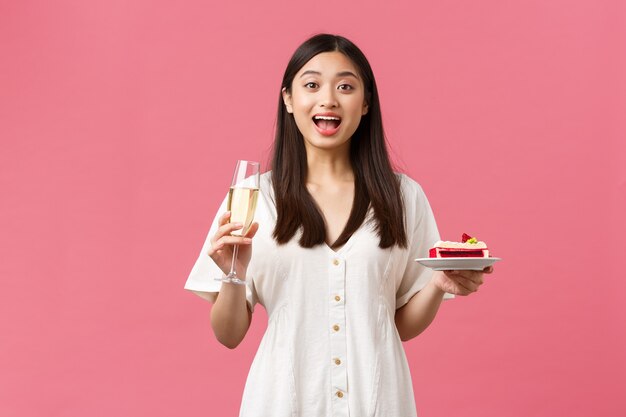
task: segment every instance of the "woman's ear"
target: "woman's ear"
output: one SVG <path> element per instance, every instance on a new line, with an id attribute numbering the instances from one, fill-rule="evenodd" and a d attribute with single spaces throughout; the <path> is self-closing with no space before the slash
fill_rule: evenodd
<path id="1" fill-rule="evenodd" d="M 293 113 L 292 104 L 292 99 L 291 95 L 287 89 L 288 88 L 283 88 L 282 91 L 282 96 L 286 109 L 288 113 Z"/>
<path id="2" fill-rule="evenodd" d="M 362 116 L 366 115 L 368 113 L 369 107 L 367 102 L 365 101 L 363 105 L 362 114 Z"/>

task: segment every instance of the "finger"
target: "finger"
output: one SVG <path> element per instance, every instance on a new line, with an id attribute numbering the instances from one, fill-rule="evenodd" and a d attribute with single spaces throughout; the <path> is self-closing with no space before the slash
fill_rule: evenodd
<path id="1" fill-rule="evenodd" d="M 452 279 L 462 278 L 467 279 L 471 279 L 471 278 L 473 271 L 467 270 L 448 270 L 450 271 L 446 271 L 447 275 Z"/>
<path id="2" fill-rule="evenodd" d="M 472 282 L 478 286 L 482 285 L 484 281 L 483 278 L 483 272 L 481 271 L 468 271 L 468 274 L 465 274 L 462 276 Z"/>
<path id="3" fill-rule="evenodd" d="M 217 252 L 221 251 L 225 246 L 240 245 L 248 245 L 252 243 L 252 240 L 249 238 L 232 236 L 224 236 L 214 242 L 213 243 L 209 251 L 208 250 L 208 254 L 211 258 Z"/>
<path id="4" fill-rule="evenodd" d="M 472 293 L 472 291 L 462 285 L 458 282 L 454 281 L 452 281 L 451 285 L 453 290 L 449 292 L 459 295 L 464 296 L 468 295 Z"/>
<path id="5" fill-rule="evenodd" d="M 245 235 L 245 237 L 251 238 L 254 237 L 258 230 L 259 226 L 259 224 L 255 222 L 250 226 L 250 227 Z"/>
<path id="6" fill-rule="evenodd" d="M 471 291 L 459 286 L 457 286 L 457 291 L 456 289 L 455 295 L 466 296 L 467 296 L 473 293 Z"/>
<path id="7" fill-rule="evenodd" d="M 455 275 L 471 281 L 480 286 L 483 282 L 483 272 L 481 271 L 467 270 L 458 270 Z"/>
<path id="8" fill-rule="evenodd" d="M 472 292 L 476 292 L 479 286 L 479 284 L 477 284 L 471 280 L 467 278 L 461 276 L 457 276 L 453 279 L 457 285 L 470 293 Z"/>
<path id="9" fill-rule="evenodd" d="M 220 244 L 223 246 L 222 247 L 226 245 L 248 245 L 252 243 L 252 239 L 246 237 L 232 236 L 224 236 L 222 237 L 216 241 L 216 245 Z"/>
<path id="10" fill-rule="evenodd" d="M 226 247 L 234 245 L 248 245 L 250 242 L 243 240 L 245 238 L 234 238 L 236 239 L 240 239 L 243 241 L 233 243 L 230 237 L 223 237 L 213 243 L 211 247 L 207 252 L 208 256 L 212 258 L 218 253 L 225 249 Z"/>
<path id="11" fill-rule="evenodd" d="M 233 231 L 239 230 L 243 228 L 243 224 L 239 223 L 228 223 L 218 228 L 218 229 L 215 235 L 215 240 L 219 240 L 221 237 L 232 234 Z"/>
<path id="12" fill-rule="evenodd" d="M 229 211 L 224 212 L 222 215 L 219 219 L 218 224 L 220 226 L 222 226 L 228 223 L 230 218 L 231 212 Z"/>
<path id="13" fill-rule="evenodd" d="M 450 283 L 455 289 L 454 293 L 458 295 L 467 295 L 473 292 L 472 285 L 468 284 L 468 280 L 461 275 L 464 272 L 460 270 L 447 270 L 443 271 L 450 281 Z"/>
<path id="14" fill-rule="evenodd" d="M 458 270 L 445 270 L 444 273 L 452 282 L 456 284 L 459 279 L 462 278 L 462 271 Z"/>

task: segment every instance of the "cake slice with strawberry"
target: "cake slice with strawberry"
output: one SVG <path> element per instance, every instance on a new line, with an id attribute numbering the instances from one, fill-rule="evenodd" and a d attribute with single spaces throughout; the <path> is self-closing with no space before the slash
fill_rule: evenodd
<path id="1" fill-rule="evenodd" d="M 464 233 L 462 237 L 462 242 L 440 241 L 436 242 L 434 246 L 429 251 L 430 258 L 449 258 L 472 257 L 489 257 L 489 251 L 485 243 Z"/>

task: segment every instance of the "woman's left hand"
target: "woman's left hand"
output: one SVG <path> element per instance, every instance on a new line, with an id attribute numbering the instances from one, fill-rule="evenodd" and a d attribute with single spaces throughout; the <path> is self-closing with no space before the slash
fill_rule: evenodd
<path id="1" fill-rule="evenodd" d="M 445 292 L 457 295 L 468 295 L 477 291 L 479 287 L 483 284 L 483 275 L 493 273 L 493 267 L 489 266 L 481 271 L 461 270 L 435 271 L 433 279 L 435 286 Z"/>

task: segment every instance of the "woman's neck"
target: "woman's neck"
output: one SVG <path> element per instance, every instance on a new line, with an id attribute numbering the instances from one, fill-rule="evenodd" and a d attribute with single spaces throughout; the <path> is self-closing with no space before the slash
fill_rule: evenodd
<path id="1" fill-rule="evenodd" d="M 307 152 L 307 184 L 320 185 L 331 182 L 354 182 L 354 174 L 349 156 L 349 149 L 345 152 L 328 151 L 319 149 L 313 150 L 308 149 Z"/>

